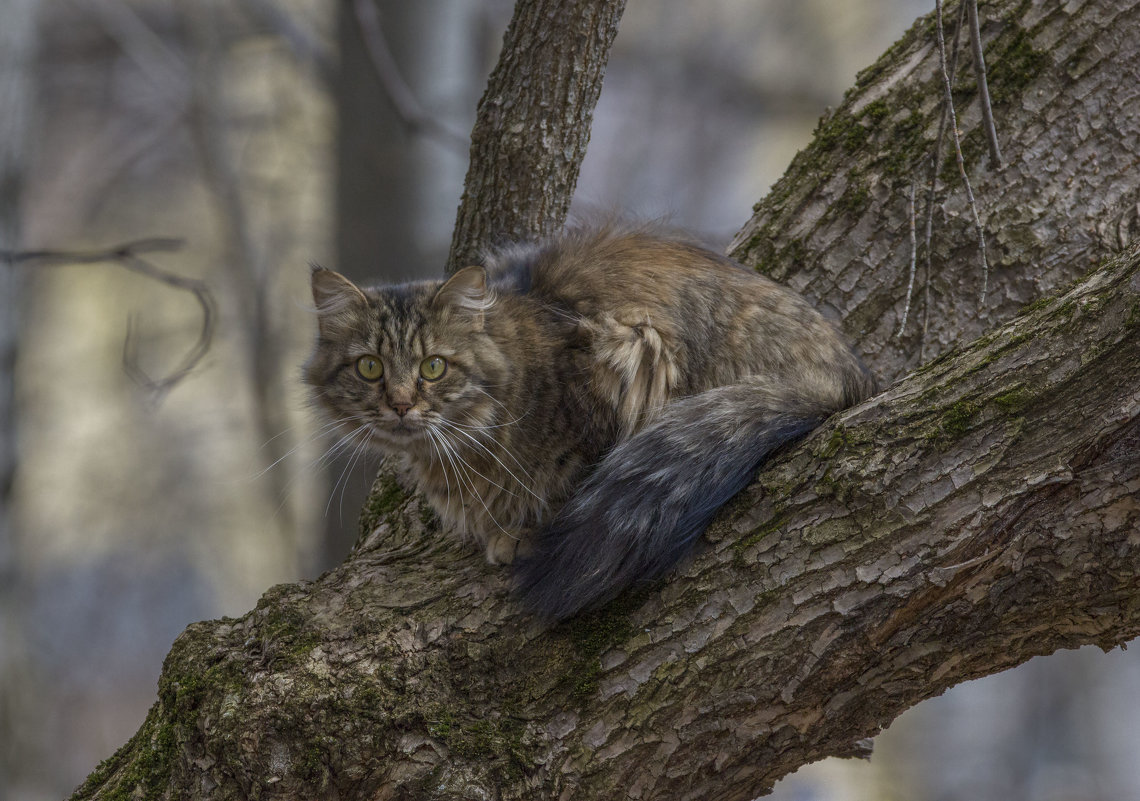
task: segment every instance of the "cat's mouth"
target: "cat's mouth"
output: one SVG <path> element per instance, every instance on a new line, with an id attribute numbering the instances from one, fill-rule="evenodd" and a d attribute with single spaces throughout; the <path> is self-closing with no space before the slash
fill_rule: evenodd
<path id="1" fill-rule="evenodd" d="M 378 435 L 403 439 L 421 433 L 425 422 L 418 418 L 401 417 L 394 420 L 387 420 L 382 423 L 371 428 L 374 438 Z"/>

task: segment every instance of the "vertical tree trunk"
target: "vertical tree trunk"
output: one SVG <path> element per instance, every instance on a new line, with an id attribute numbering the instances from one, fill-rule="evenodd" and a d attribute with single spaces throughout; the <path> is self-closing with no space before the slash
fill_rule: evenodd
<path id="1" fill-rule="evenodd" d="M 448 272 L 478 260 L 479 252 L 498 236 L 514 242 L 558 231 L 566 218 L 588 142 L 594 107 L 600 94 L 609 52 L 625 5 L 625 0 L 519 0 L 504 40 L 502 53 L 479 105 L 478 117 L 472 136 L 470 163 L 448 261 Z"/>

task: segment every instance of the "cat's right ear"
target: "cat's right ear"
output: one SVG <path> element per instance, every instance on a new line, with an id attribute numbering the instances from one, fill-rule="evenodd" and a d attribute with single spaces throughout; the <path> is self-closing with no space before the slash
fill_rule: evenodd
<path id="1" fill-rule="evenodd" d="M 334 335 L 341 332 L 349 322 L 347 311 L 367 306 L 367 299 L 361 290 L 347 278 L 333 271 L 314 265 L 311 274 L 311 287 L 318 318 L 320 333 L 324 336 Z"/>
<path id="2" fill-rule="evenodd" d="M 483 267 L 475 265 L 460 269 L 444 282 L 432 299 L 432 305 L 438 309 L 446 309 L 468 316 L 478 329 L 482 329 L 485 311 L 491 306 L 493 298 L 486 285 L 486 273 Z"/>

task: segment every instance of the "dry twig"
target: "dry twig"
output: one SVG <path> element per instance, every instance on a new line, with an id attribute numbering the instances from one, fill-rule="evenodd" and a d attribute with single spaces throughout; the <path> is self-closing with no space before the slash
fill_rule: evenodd
<path id="1" fill-rule="evenodd" d="M 907 321 L 910 309 L 916 272 L 917 256 L 915 197 L 916 186 L 912 181 L 908 195 L 907 216 L 909 227 L 910 254 L 909 267 L 909 278 L 904 311 L 896 337 L 901 337 Z"/>
<path id="2" fill-rule="evenodd" d="M 41 266 L 54 266 L 105 263 L 117 264 L 128 270 L 193 295 L 202 312 L 202 322 L 197 340 L 184 357 L 176 370 L 161 379 L 152 379 L 138 364 L 132 326 L 129 321 L 123 352 L 124 369 L 134 380 L 160 398 L 168 392 L 197 366 L 210 348 L 216 315 L 213 296 L 205 282 L 171 273 L 142 258 L 142 254 L 178 251 L 184 244 L 183 240 L 171 238 L 149 238 L 128 242 L 105 250 L 87 251 L 64 251 L 46 250 L 24 251 L 0 251 L 0 260 L 12 264 L 33 264 Z"/>
<path id="3" fill-rule="evenodd" d="M 983 54 L 977 5 L 977 0 L 963 0 L 968 10 L 970 37 L 974 63 L 974 70 L 979 93 L 983 129 L 986 133 L 991 158 L 995 167 L 1002 167 L 1002 159 L 994 122 Z"/>
<path id="4" fill-rule="evenodd" d="M 923 292 L 923 312 L 922 333 L 920 341 L 920 360 L 924 359 L 923 354 L 928 329 L 932 267 L 931 249 L 934 211 L 938 176 L 947 118 L 947 106 L 943 104 L 940 115 L 939 125 L 931 161 L 929 182 L 927 194 L 924 235 L 924 260 L 925 276 Z M 960 5 L 958 18 L 952 46 L 948 73 L 953 76 L 956 71 L 959 53 L 960 36 L 963 23 L 964 6 Z M 901 337 L 904 331 L 912 296 L 914 276 L 912 272 L 905 303 L 903 319 L 896 336 Z"/>

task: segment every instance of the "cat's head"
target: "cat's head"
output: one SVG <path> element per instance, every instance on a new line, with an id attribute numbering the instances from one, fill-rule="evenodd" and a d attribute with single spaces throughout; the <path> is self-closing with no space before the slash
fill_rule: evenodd
<path id="1" fill-rule="evenodd" d="M 494 302 L 486 286 L 486 275 L 482 267 L 467 267 L 444 282 L 423 282 L 363 289 L 337 273 L 319 267 L 312 271 L 312 289 L 318 317 L 318 340 L 304 370 L 304 380 L 313 387 L 317 402 L 346 435 L 357 432 L 380 448 L 390 451 L 429 448 L 431 431 L 444 431 L 448 440 L 463 439 L 461 432 L 494 423 L 497 402 L 488 391 L 503 383 L 507 362 L 485 330 L 486 315 Z"/>

